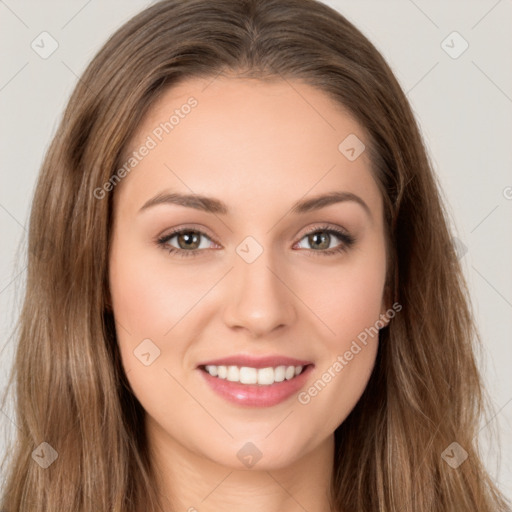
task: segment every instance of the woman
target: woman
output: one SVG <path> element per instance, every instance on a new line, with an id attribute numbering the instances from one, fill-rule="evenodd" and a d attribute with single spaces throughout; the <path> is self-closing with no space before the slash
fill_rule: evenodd
<path id="1" fill-rule="evenodd" d="M 165 1 L 146 9 L 118 30 L 93 60 L 76 87 L 41 170 L 30 219 L 28 279 L 15 366 L 19 435 L 1 505 L 6 512 L 48 510 L 191 510 L 474 511 L 506 510 L 507 505 L 481 464 L 475 440 L 484 394 L 475 363 L 474 344 L 478 341 L 467 294 L 435 180 L 413 114 L 393 74 L 373 45 L 339 13 L 314 0 Z"/>

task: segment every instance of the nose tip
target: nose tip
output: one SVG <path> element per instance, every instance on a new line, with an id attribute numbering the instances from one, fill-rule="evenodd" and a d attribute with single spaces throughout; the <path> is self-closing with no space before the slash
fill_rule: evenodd
<path id="1" fill-rule="evenodd" d="M 224 312 L 226 324 L 232 328 L 248 330 L 255 337 L 259 337 L 292 324 L 296 316 L 293 301 L 293 297 L 283 279 L 270 267 L 266 258 L 262 255 L 250 264 L 241 259 L 237 262 L 227 285 L 229 292 L 229 298 Z"/>

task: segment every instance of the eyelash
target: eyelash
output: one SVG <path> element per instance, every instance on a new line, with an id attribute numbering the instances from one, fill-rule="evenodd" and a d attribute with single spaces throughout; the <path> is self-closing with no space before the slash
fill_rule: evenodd
<path id="1" fill-rule="evenodd" d="M 336 247 L 331 249 L 317 251 L 309 249 L 315 256 L 333 256 L 340 253 L 345 252 L 353 246 L 356 241 L 355 237 L 341 230 L 333 228 L 329 226 L 320 226 L 312 229 L 305 233 L 299 241 L 305 237 L 313 233 L 322 232 L 334 235 L 341 240 L 342 243 Z M 185 250 L 176 248 L 168 245 L 169 240 L 175 236 L 184 233 L 196 233 L 211 239 L 207 234 L 198 229 L 186 228 L 181 228 L 173 231 L 157 239 L 157 245 L 170 254 L 176 254 L 180 257 L 196 256 L 204 249 Z"/>

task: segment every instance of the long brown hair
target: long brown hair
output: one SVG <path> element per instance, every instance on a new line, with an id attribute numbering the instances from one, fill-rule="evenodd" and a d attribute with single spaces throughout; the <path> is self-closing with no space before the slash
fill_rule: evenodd
<path id="1" fill-rule="evenodd" d="M 113 192 L 99 200 L 93 192 L 110 180 L 121 164 L 121 156 L 147 110 L 166 89 L 189 77 L 214 77 L 227 71 L 258 79 L 299 80 L 321 89 L 351 113 L 367 132 L 373 173 L 383 195 L 390 262 L 387 276 L 391 299 L 402 304 L 402 310 L 380 333 L 379 353 L 369 384 L 354 410 L 335 432 L 335 464 L 332 485 L 332 508 L 336 511 L 495 512 L 508 506 L 481 464 L 477 446 L 477 426 L 486 402 L 475 360 L 479 337 L 474 323 L 469 296 L 449 229 L 440 191 L 409 104 L 394 75 L 375 47 L 337 11 L 314 0 L 163 0 L 151 6 L 123 25 L 94 57 L 75 88 L 44 161 L 37 183 L 30 219 L 26 292 L 17 328 L 17 352 L 10 382 L 15 382 L 17 437 L 8 458 L 8 471 L 1 506 L 4 512 L 72 511 L 76 512 L 160 510 L 143 427 L 144 410 L 132 393 L 120 362 L 113 319 L 109 306 L 108 262 Z M 469 456 L 457 469 L 450 466 L 441 454 L 455 441 Z M 54 454 L 59 458 L 46 468 L 36 462 L 38 455 L 46 460 Z"/>

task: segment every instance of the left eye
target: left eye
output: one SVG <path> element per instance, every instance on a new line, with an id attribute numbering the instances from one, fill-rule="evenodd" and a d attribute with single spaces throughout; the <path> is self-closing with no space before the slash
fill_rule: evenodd
<path id="1" fill-rule="evenodd" d="M 318 249 L 331 249 L 330 244 L 334 237 L 340 239 L 342 235 L 336 231 L 332 230 L 316 230 L 304 236 L 301 240 L 307 240 L 307 243 Z M 307 248 L 306 246 L 301 248 Z"/>

